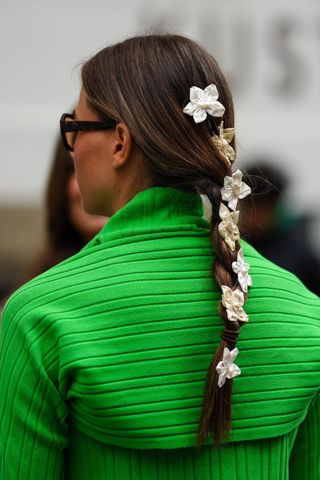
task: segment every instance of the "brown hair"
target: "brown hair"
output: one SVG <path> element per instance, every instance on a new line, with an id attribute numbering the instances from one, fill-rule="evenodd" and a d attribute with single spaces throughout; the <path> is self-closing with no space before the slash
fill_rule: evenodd
<path id="1" fill-rule="evenodd" d="M 237 241 L 235 252 L 230 251 L 218 232 L 219 208 L 224 177 L 232 174 L 230 165 L 214 144 L 211 138 L 218 130 L 218 120 L 211 117 L 199 124 L 195 124 L 193 118 L 183 113 L 183 108 L 189 101 L 189 90 L 193 85 L 203 89 L 212 83 L 217 86 L 220 101 L 226 109 L 223 118 L 225 128 L 234 127 L 234 115 L 232 99 L 227 83 L 214 58 L 196 42 L 180 35 L 161 34 L 134 37 L 101 50 L 82 66 L 82 80 L 89 104 L 100 118 L 109 117 L 125 123 L 131 132 L 135 142 L 143 153 L 146 167 L 155 185 L 172 187 L 206 194 L 212 205 L 212 240 L 216 255 L 213 267 L 213 274 L 219 286 L 224 285 L 234 289 L 238 286 L 236 276 L 230 266 L 235 259 L 240 246 Z M 232 379 L 219 388 L 216 367 L 222 356 L 224 347 L 234 349 L 241 322 L 230 322 L 220 301 L 220 314 L 225 326 L 222 339 L 209 368 L 198 435 L 198 446 L 203 443 L 212 430 L 216 446 L 230 430 Z"/>

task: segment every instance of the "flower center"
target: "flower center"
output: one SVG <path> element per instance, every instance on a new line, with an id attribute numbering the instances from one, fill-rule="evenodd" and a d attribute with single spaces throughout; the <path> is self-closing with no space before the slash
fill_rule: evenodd
<path id="1" fill-rule="evenodd" d="M 233 233 L 234 229 L 234 227 L 233 223 L 229 222 L 226 225 L 226 229 L 230 234 Z"/>

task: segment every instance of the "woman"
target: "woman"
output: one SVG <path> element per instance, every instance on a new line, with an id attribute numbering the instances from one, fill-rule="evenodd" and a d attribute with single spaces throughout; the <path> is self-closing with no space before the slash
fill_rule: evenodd
<path id="1" fill-rule="evenodd" d="M 2 479 L 40 478 L 111 479 L 280 479 L 297 478 L 318 473 L 320 361 L 319 298 L 307 290 L 296 277 L 268 261 L 239 237 L 237 203 L 250 193 L 240 171 L 231 172 L 234 154 L 232 98 L 225 80 L 213 57 L 193 41 L 178 35 L 153 35 L 132 38 L 104 49 L 82 66 L 82 89 L 74 115 L 63 115 L 60 123 L 65 146 L 72 153 L 85 211 L 112 217 L 99 234 L 79 253 L 28 283 L 9 300 L 4 313 L 1 357 Z M 200 194 L 207 195 L 212 205 L 211 226 L 204 218 Z"/>

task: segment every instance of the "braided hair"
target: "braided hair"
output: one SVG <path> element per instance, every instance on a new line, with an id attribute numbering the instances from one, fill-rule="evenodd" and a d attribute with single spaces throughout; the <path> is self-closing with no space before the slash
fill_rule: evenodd
<path id="1" fill-rule="evenodd" d="M 221 360 L 225 347 L 232 351 L 235 347 L 238 339 L 240 329 L 244 324 L 244 322 L 234 321 L 230 321 L 227 316 L 226 309 L 220 300 L 219 307 L 219 312 L 224 324 L 224 328 L 221 334 L 221 341 L 214 355 L 208 370 L 207 380 L 197 441 L 199 446 L 209 435 L 211 426 L 214 425 L 215 429 L 214 441 L 217 446 L 221 443 L 224 433 L 229 431 L 231 426 L 231 403 L 229 400 L 232 394 L 232 381 L 226 382 L 220 390 L 218 384 L 218 378 L 217 365 Z M 214 277 L 220 288 L 227 286 L 233 290 L 239 287 L 238 277 L 232 269 L 232 265 L 237 259 L 237 255 L 240 250 L 240 243 L 236 240 L 234 251 L 230 250 L 225 242 L 219 233 L 219 218 L 217 214 L 221 200 L 220 190 L 214 185 L 208 184 L 206 188 L 206 194 L 212 206 L 211 231 L 211 236 L 216 255 L 212 268 Z M 245 301 L 247 298 L 247 293 L 245 293 Z M 224 412 L 223 416 L 220 412 Z"/>

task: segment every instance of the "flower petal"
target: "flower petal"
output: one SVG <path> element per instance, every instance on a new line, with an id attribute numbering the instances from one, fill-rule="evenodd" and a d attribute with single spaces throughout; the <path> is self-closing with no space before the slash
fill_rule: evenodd
<path id="1" fill-rule="evenodd" d="M 220 203 L 219 214 L 220 218 L 223 220 L 225 219 L 228 214 L 230 214 L 230 212 L 228 208 L 222 203 Z"/>
<path id="2" fill-rule="evenodd" d="M 240 186 L 240 190 L 239 199 L 243 199 L 244 198 L 250 194 L 251 194 L 251 189 L 246 183 L 242 182 Z"/>
<path id="3" fill-rule="evenodd" d="M 231 308 L 232 306 L 232 291 L 230 287 L 223 285 L 221 286 L 223 294 L 222 297 L 222 303 L 225 308 Z"/>
<path id="4" fill-rule="evenodd" d="M 230 361 L 230 349 L 229 351 L 228 347 L 224 347 L 223 354 L 223 359 L 226 363 L 227 365 Z"/>
<path id="5" fill-rule="evenodd" d="M 238 274 L 240 272 L 241 268 L 241 266 L 238 262 L 234 261 L 233 263 L 232 261 L 232 268 L 234 272 L 234 273 Z"/>
<path id="6" fill-rule="evenodd" d="M 231 212 L 231 215 L 230 213 L 232 219 L 236 226 L 238 223 L 239 218 L 239 214 L 240 212 L 238 211 L 233 211 L 235 212 Z"/>
<path id="7" fill-rule="evenodd" d="M 236 289 L 233 291 L 234 303 L 242 306 L 244 303 L 244 297 L 243 292 L 242 292 L 238 289 Z"/>
<path id="8" fill-rule="evenodd" d="M 232 179 L 233 179 L 233 183 L 240 185 L 242 180 L 242 176 L 243 176 L 242 172 L 238 169 L 234 174 L 233 172 Z"/>
<path id="9" fill-rule="evenodd" d="M 213 102 L 214 101 L 217 100 L 219 95 L 218 92 L 217 88 L 215 84 L 209 84 L 204 90 L 204 92 L 212 97 Z"/>
<path id="10" fill-rule="evenodd" d="M 248 292 L 248 278 L 250 277 L 244 275 L 240 272 L 238 276 L 238 281 L 243 291 L 246 293 Z"/>
<path id="11" fill-rule="evenodd" d="M 237 261 L 240 263 L 244 263 L 244 259 L 243 250 L 244 249 L 240 248 L 237 255 Z"/>
<path id="12" fill-rule="evenodd" d="M 237 206 L 238 200 L 238 198 L 234 196 L 235 197 L 233 197 L 229 200 L 228 205 L 230 209 L 235 211 Z"/>
<path id="13" fill-rule="evenodd" d="M 193 115 L 195 111 L 198 107 L 198 105 L 192 102 L 190 102 L 184 107 L 183 112 L 191 116 Z"/>
<path id="14" fill-rule="evenodd" d="M 193 116 L 195 123 L 200 123 L 206 119 L 207 118 L 207 114 L 206 110 L 200 107 L 198 107 L 195 111 L 193 115 Z"/>
<path id="15" fill-rule="evenodd" d="M 238 321 L 238 317 L 234 310 L 232 309 L 227 308 L 226 310 L 227 316 L 229 321 L 234 322 Z"/>
<path id="16" fill-rule="evenodd" d="M 230 287 L 223 285 L 221 287 L 224 294 L 227 295 L 232 294 L 232 289 Z"/>
<path id="17" fill-rule="evenodd" d="M 234 161 L 236 156 L 234 149 L 229 145 L 226 147 L 227 153 L 226 152 L 227 157 L 226 157 L 227 159 L 230 163 Z"/>
<path id="18" fill-rule="evenodd" d="M 249 274 L 243 275 L 240 271 L 238 278 L 239 283 L 243 291 L 247 293 L 248 291 L 248 287 L 251 286 L 252 286 L 252 279 L 250 275 Z"/>
<path id="19" fill-rule="evenodd" d="M 239 352 L 238 348 L 234 348 L 234 349 L 230 351 L 230 358 L 231 362 L 235 362 L 234 361 L 237 356 Z"/>
<path id="20" fill-rule="evenodd" d="M 229 143 L 231 142 L 233 138 L 235 133 L 235 129 L 233 128 L 228 128 L 223 130 L 223 136 L 225 140 Z"/>
<path id="21" fill-rule="evenodd" d="M 230 366 L 226 375 L 228 379 L 231 379 L 241 374 L 241 370 L 240 369 L 236 364 L 232 364 L 231 368 Z"/>
<path id="22" fill-rule="evenodd" d="M 224 187 L 225 189 L 232 187 L 233 181 L 232 182 L 232 177 L 228 176 L 225 176 L 224 179 Z"/>
<path id="23" fill-rule="evenodd" d="M 203 101 L 203 91 L 201 88 L 194 86 L 193 85 L 190 89 L 190 100 L 193 102 L 198 103 Z"/>
<path id="24" fill-rule="evenodd" d="M 211 116 L 216 117 L 221 117 L 224 115 L 225 109 L 225 107 L 219 102 L 217 101 L 213 103 L 215 104 L 210 105 L 207 107 L 207 111 Z"/>
<path id="25" fill-rule="evenodd" d="M 224 371 L 220 373 L 218 380 L 218 385 L 220 388 L 225 384 L 227 375 L 227 371 L 225 369 Z"/>
<path id="26" fill-rule="evenodd" d="M 226 244 L 227 244 L 231 251 L 234 251 L 235 249 L 235 240 L 233 240 L 229 237 L 228 237 L 224 239 Z"/>
<path id="27" fill-rule="evenodd" d="M 224 360 L 221 360 L 217 365 L 216 369 L 219 374 L 226 372 L 226 364 Z"/>
<path id="28" fill-rule="evenodd" d="M 248 316 L 245 312 L 241 306 L 236 306 L 235 309 L 234 309 L 237 316 L 238 321 L 245 322 L 247 323 L 249 321 L 249 317 Z"/>
<path id="29" fill-rule="evenodd" d="M 230 201 L 233 197 L 233 191 L 231 187 L 227 185 L 226 187 L 222 187 L 221 190 L 222 196 L 222 200 L 226 201 Z"/>

